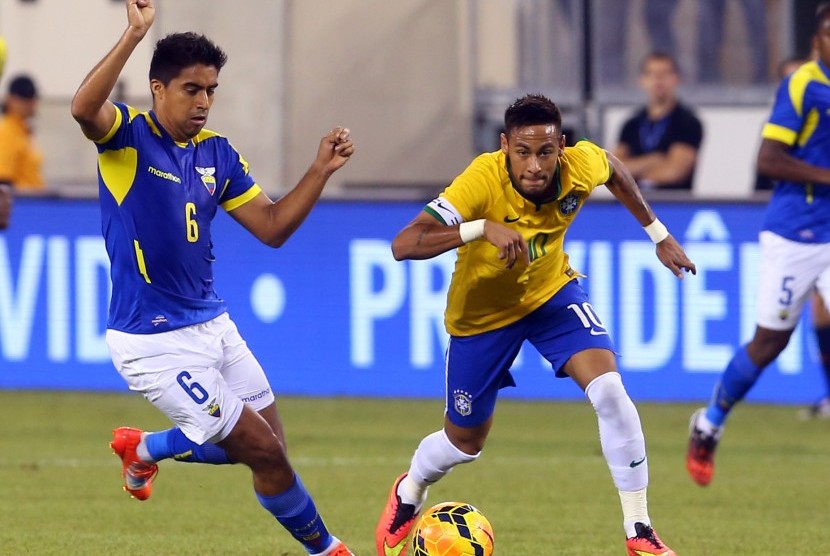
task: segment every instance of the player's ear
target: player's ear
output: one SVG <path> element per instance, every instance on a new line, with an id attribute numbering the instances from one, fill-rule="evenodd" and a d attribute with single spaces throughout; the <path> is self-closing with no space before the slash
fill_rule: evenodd
<path id="1" fill-rule="evenodd" d="M 559 149 L 561 153 L 564 149 L 566 145 L 566 137 L 564 133 L 562 133 L 561 135 L 560 133 L 559 144 Z"/>
<path id="2" fill-rule="evenodd" d="M 154 99 L 159 97 L 163 95 L 164 87 L 163 83 L 156 79 L 150 80 L 150 85 L 151 93 Z"/>
<path id="3" fill-rule="evenodd" d="M 501 133 L 500 136 L 501 149 L 503 153 L 507 154 L 508 152 L 508 141 L 507 137 L 505 133 Z"/>

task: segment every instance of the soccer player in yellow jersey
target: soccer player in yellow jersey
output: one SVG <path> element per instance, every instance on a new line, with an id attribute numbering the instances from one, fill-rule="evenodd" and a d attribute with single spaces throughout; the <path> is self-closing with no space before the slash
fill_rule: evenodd
<path id="1" fill-rule="evenodd" d="M 675 555 L 655 534 L 647 510 L 648 465 L 640 420 L 618 374 L 613 343 L 578 282 L 579 273 L 570 267 L 563 246 L 565 232 L 593 189 L 604 183 L 643 227 L 656 246 L 657 258 L 680 279 L 685 271 L 697 272 L 695 266 L 650 208 L 628 170 L 612 155 L 586 140 L 565 148 L 560 111 L 553 102 L 541 95 L 526 95 L 507 107 L 500 151 L 482 154 L 395 237 L 391 248 L 396 259 L 427 259 L 458 247 L 456 266 L 449 290 L 445 319 L 450 338 L 446 363 L 446 404 L 444 428 L 425 437 L 413 456 L 409 470 L 396 479 L 376 530 L 377 556 L 403 556 L 407 551 L 407 538 L 426 499 L 428 487 L 446 475 L 456 465 L 477 460 L 490 430 L 499 388 L 516 385 L 509 369 L 526 339 L 549 361 L 558 376 L 570 376 L 585 392 L 597 413 L 602 449 L 621 499 L 629 555 Z"/>

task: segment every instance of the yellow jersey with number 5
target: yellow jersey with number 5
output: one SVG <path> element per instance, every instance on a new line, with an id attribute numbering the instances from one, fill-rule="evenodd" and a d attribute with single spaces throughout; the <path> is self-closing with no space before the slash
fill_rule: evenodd
<path id="1" fill-rule="evenodd" d="M 572 147 L 566 147 L 560 155 L 554 178 L 557 193 L 546 202 L 538 203 L 526 199 L 514 188 L 507 172 L 507 157 L 501 150 L 480 155 L 433 201 L 423 209 L 448 226 L 482 218 L 518 230 L 527 242 L 531 261 L 529 266 L 520 260 L 512 269 L 505 269 L 505 260 L 498 258 L 498 249 L 484 239 L 473 241 L 460 247 L 449 291 L 445 319 L 447 331 L 454 336 L 468 336 L 500 328 L 518 320 L 541 306 L 578 273 L 570 266 L 563 247 L 565 233 L 593 189 L 609 180 L 611 168 L 604 150 L 585 139 Z"/>

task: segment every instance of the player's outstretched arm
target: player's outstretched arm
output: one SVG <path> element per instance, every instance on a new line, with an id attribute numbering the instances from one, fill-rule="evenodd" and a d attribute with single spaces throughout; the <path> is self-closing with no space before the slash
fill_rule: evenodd
<path id="1" fill-rule="evenodd" d="M 499 249 L 499 258 L 505 260 L 505 268 L 511 268 L 519 261 L 529 264 L 528 247 L 521 234 L 496 222 L 481 220 L 448 226 L 438 221 L 427 212 L 422 212 L 397 234 L 392 243 L 393 256 L 397 260 L 413 259 L 418 260 L 431 258 L 472 241 L 484 239 Z"/>
<path id="2" fill-rule="evenodd" d="M 783 180 L 799 183 L 809 183 L 825 185 L 830 185 L 830 170 L 807 163 L 791 155 L 789 146 L 779 141 L 764 138 L 758 151 L 757 166 L 758 173 L 772 179 Z"/>
<path id="3" fill-rule="evenodd" d="M 274 203 L 263 193 L 249 202 L 230 212 L 232 216 L 262 242 L 272 247 L 279 248 L 296 231 L 308 215 L 321 194 L 324 187 L 331 175 L 346 164 L 356 150 L 348 128 L 336 127 L 321 139 L 315 160 L 297 185 L 287 194 Z"/>
<path id="4" fill-rule="evenodd" d="M 111 129 L 116 117 L 113 105 L 108 99 L 124 66 L 135 48 L 147 33 L 154 21 L 155 11 L 153 0 L 126 0 L 128 26 L 115 46 L 89 73 L 78 88 L 71 105 L 72 116 L 80 125 L 85 136 L 94 141 L 103 138 Z"/>
<path id="5" fill-rule="evenodd" d="M 696 274 L 696 267 L 693 262 L 689 260 L 682 248 L 655 215 L 651 208 L 643 197 L 636 183 L 627 168 L 613 155 L 605 151 L 612 169 L 612 175 L 606 185 L 612 193 L 631 213 L 644 228 L 656 246 L 656 252 L 660 261 L 680 279 L 684 276 L 684 271 Z"/>

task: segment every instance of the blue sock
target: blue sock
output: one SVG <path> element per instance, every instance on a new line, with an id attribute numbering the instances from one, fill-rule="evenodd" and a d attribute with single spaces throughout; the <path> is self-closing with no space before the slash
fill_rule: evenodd
<path id="1" fill-rule="evenodd" d="M 827 396 L 830 397 L 830 327 L 824 327 L 820 328 L 816 328 L 815 332 L 817 340 L 824 372 Z"/>
<path id="2" fill-rule="evenodd" d="M 155 461 L 172 458 L 178 461 L 187 462 L 215 464 L 219 465 L 231 463 L 226 451 L 215 444 L 207 443 L 200 445 L 188 439 L 179 428 L 172 428 L 167 430 L 147 434 L 145 438 L 146 448 Z"/>
<path id="3" fill-rule="evenodd" d="M 736 352 L 715 388 L 712 399 L 706 411 L 706 418 L 716 426 L 722 426 L 733 407 L 742 399 L 755 383 L 764 369 L 755 365 L 749 357 L 745 345 Z"/>
<path id="4" fill-rule="evenodd" d="M 286 530 L 303 545 L 309 554 L 319 553 L 329 547 L 333 540 L 317 510 L 314 503 L 299 477 L 295 475 L 295 481 L 289 489 L 277 495 L 268 497 L 255 493 L 262 506 L 271 513 Z"/>

